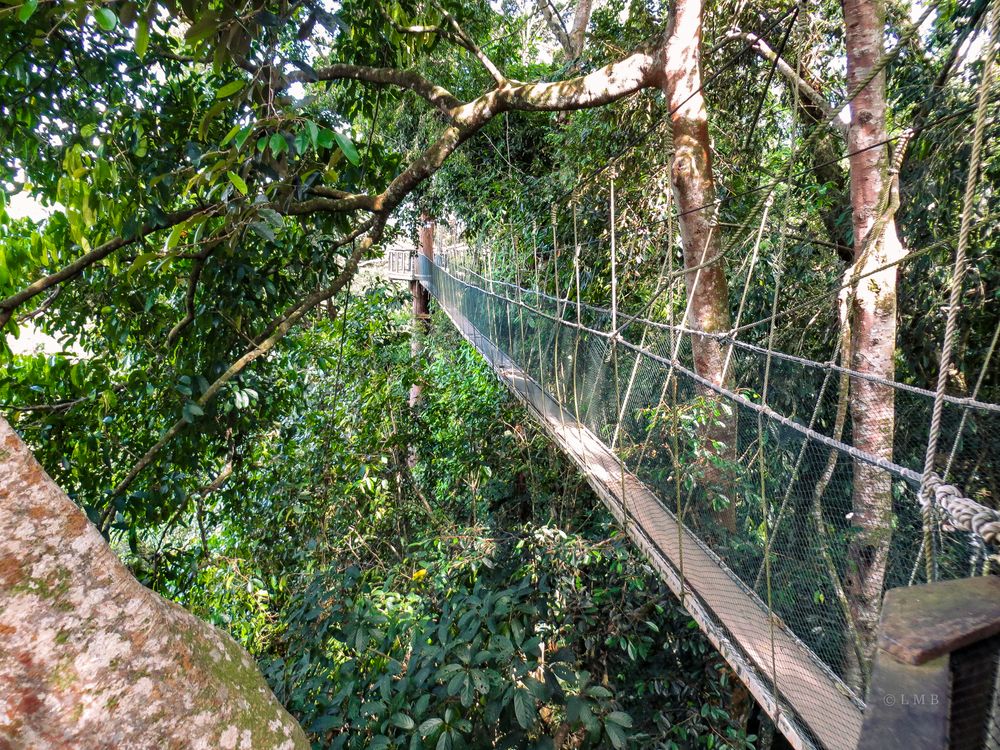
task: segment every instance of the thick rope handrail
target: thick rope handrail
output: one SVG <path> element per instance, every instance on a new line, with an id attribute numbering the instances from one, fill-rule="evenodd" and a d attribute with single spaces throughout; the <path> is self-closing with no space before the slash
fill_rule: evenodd
<path id="1" fill-rule="evenodd" d="M 953 348 L 956 337 L 958 313 L 961 305 L 961 297 L 965 275 L 967 270 L 966 257 L 972 226 L 973 205 L 978 184 L 980 160 L 987 117 L 987 103 L 996 48 L 1000 40 L 1000 0 L 992 0 L 989 27 L 978 94 L 976 115 L 971 152 L 963 198 L 959 237 L 949 294 L 949 305 L 940 359 L 937 387 L 934 401 L 920 492 L 921 503 L 926 505 L 930 513 L 930 502 L 944 509 L 939 499 L 941 484 L 935 482 L 934 468 Z M 984 514 L 978 513 L 971 517 L 979 517 Z M 953 498 L 948 502 L 955 503 L 957 499 Z"/>
<path id="2" fill-rule="evenodd" d="M 922 509 L 927 510 L 932 509 L 942 511 L 945 516 L 943 531 L 964 531 L 974 534 L 989 544 L 1000 545 L 1000 511 L 994 510 L 963 496 L 960 490 L 953 485 L 945 483 L 937 474 L 932 472 L 925 480 L 923 492 L 918 496 Z"/>

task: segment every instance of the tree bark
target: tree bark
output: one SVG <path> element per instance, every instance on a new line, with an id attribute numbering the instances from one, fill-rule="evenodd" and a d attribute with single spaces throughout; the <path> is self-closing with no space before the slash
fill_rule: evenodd
<path id="1" fill-rule="evenodd" d="M 725 264 L 722 258 L 720 237 L 716 224 L 716 195 L 706 106 L 701 92 L 702 80 L 700 62 L 703 5 L 701 0 L 678 0 L 662 53 L 663 69 L 662 83 L 671 111 L 673 150 L 671 181 L 678 212 L 685 268 L 689 269 L 685 277 L 688 300 L 687 325 L 694 330 L 715 333 L 728 331 L 730 327 L 729 295 Z M 695 372 L 718 385 L 728 385 L 731 379 L 725 373 L 723 348 L 717 339 L 693 334 L 691 340 Z M 736 415 L 734 411 L 710 420 L 704 434 L 707 450 L 712 454 L 731 460 L 735 459 L 736 439 Z M 705 469 L 705 481 L 728 498 L 728 506 L 717 514 L 718 520 L 732 532 L 737 528 L 731 473 L 714 466 Z M 709 403 L 724 409 L 724 403 L 707 388 L 703 394 Z"/>
<path id="2" fill-rule="evenodd" d="M 850 193 L 854 239 L 854 277 L 902 258 L 906 254 L 890 217 L 880 237 L 867 238 L 877 220 L 889 188 L 889 157 L 886 144 L 886 82 L 882 71 L 853 99 L 848 139 L 850 158 Z M 848 567 L 845 584 L 862 652 L 869 663 L 874 651 L 891 536 L 892 508 L 892 477 L 886 472 L 857 459 L 853 462 L 853 536 L 848 549 Z M 851 291 L 851 305 L 842 313 L 850 317 L 850 362 L 853 370 L 893 381 L 896 328 L 897 271 L 895 266 L 864 277 Z M 894 432 L 894 388 L 853 376 L 849 387 L 854 446 L 879 458 L 892 459 Z M 883 51 L 885 8 L 883 0 L 843 0 L 846 29 L 847 80 L 850 91 L 868 77 Z M 869 664 L 854 665 L 848 649 L 848 671 L 855 684 L 862 687 Z"/>
<path id="3" fill-rule="evenodd" d="M 141 585 L 127 570 L 79 508 L 50 479 L 6 421 L 0 418 L 0 748 L 196 748 L 308 750 L 309 744 L 301 728 L 275 698 L 249 655 L 230 637 Z"/>
<path id="4" fill-rule="evenodd" d="M 572 50 L 572 58 L 575 59 L 581 55 L 585 47 L 586 35 L 586 31 L 591 17 L 593 0 L 578 0 L 573 25 L 570 31 L 569 38 Z"/>

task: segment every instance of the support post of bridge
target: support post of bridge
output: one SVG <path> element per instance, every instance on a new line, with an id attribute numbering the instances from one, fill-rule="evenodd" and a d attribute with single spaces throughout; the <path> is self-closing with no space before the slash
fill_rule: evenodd
<path id="1" fill-rule="evenodd" d="M 992 575 L 888 590 L 884 598 L 874 666 L 858 750 L 944 750 L 987 749 L 1000 748 L 1000 579 Z"/>
<path id="2" fill-rule="evenodd" d="M 429 306 L 429 292 L 420 280 L 420 258 L 416 258 L 410 282 L 412 300 L 413 332 L 411 342 L 411 356 L 415 359 L 423 352 L 424 340 L 430 329 Z M 419 234 L 419 255 L 433 261 L 433 250 L 435 223 L 433 218 L 427 213 L 422 213 Z M 411 408 L 416 408 L 422 401 L 422 384 L 418 382 L 411 386 L 409 401 Z"/>

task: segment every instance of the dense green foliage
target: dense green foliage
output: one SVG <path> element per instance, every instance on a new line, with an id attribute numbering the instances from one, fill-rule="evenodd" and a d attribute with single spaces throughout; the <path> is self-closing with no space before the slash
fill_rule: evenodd
<path id="1" fill-rule="evenodd" d="M 125 555 L 146 582 L 236 635 L 257 656 L 278 695 L 322 747 L 672 747 L 742 746 L 753 741 L 729 714 L 733 678 L 663 584 L 640 562 L 583 481 L 532 426 L 478 357 L 443 326 L 434 330 L 423 359 L 411 362 L 405 308 L 397 292 L 378 285 L 349 300 L 346 317 L 317 318 L 286 347 L 279 366 L 297 405 L 268 428 L 268 438 L 239 451 L 233 480 L 197 503 L 198 511 L 155 534 L 142 535 Z M 425 406 L 414 415 L 407 405 L 409 385 L 417 379 L 425 384 Z"/>
<path id="2" fill-rule="evenodd" d="M 600 306 L 611 299 L 610 186 L 616 190 L 619 310 L 675 323 L 684 313 L 682 254 L 670 189 L 669 111 L 661 92 L 650 89 L 600 108 L 562 113 L 508 111 L 476 129 L 442 165 L 429 166 L 428 149 L 450 131 L 440 106 L 412 86 L 328 74 L 338 63 L 420 74 L 467 102 L 496 86 L 477 48 L 516 81 L 555 81 L 597 69 L 661 38 L 670 16 L 665 2 L 612 0 L 594 9 L 583 54 L 572 60 L 554 46 L 533 2 L 208 0 L 25 2 L 0 4 L 0 300 L 11 300 L 41 278 L 45 288 L 2 308 L 0 405 L 49 472 L 89 514 L 144 583 L 230 631 L 256 655 L 276 690 L 321 747 L 587 746 L 710 747 L 750 743 L 742 694 L 663 586 L 628 548 L 589 490 L 506 397 L 481 362 L 440 325 L 422 357 L 411 357 L 404 297 L 392 288 L 351 281 L 356 264 L 394 238 L 410 239 L 424 211 L 482 244 L 465 259 L 485 273 Z M 776 0 L 706 2 L 703 59 L 731 304 L 748 321 L 766 322 L 779 296 L 784 318 L 772 338 L 757 324 L 742 339 L 822 362 L 836 360 L 839 290 L 852 237 L 843 141 L 738 35 L 750 29 L 776 46 L 836 112 L 845 90 L 841 4 L 829 0 L 792 6 Z M 899 228 L 911 257 L 901 264 L 897 380 L 933 388 L 968 156 L 968 134 L 980 64 L 963 56 L 983 24 L 984 0 L 946 1 L 889 66 L 890 131 L 921 125 L 901 170 Z M 1000 291 L 996 193 L 1000 159 L 991 147 L 984 161 L 951 393 L 998 402 L 1000 369 L 989 363 Z M 815 520 L 805 500 L 794 508 L 801 557 L 775 573 L 774 598 L 791 611 L 801 601 L 830 602 L 820 620 L 798 623 L 831 653 L 842 653 L 833 581 L 801 573 L 825 533 L 841 551 L 851 542 L 848 468 L 841 460 L 834 489 Z M 680 413 L 657 408 L 639 416 L 657 441 L 648 470 L 694 494 L 701 470 L 714 458 L 699 435 L 717 413 L 695 406 Z M 740 497 L 743 539 L 731 549 L 733 564 L 758 569 L 788 453 L 775 452 L 761 492 Z M 996 505 L 1000 476 L 990 420 L 970 419 L 953 466 L 977 501 Z M 927 440 L 926 402 L 898 398 L 894 461 L 918 466 Z M 771 405 L 806 422 L 817 382 L 778 374 L 783 388 Z M 12 337 L 37 329 L 63 340 L 65 352 L 11 355 Z M 909 4 L 889 2 L 885 37 L 898 40 L 912 24 Z M 46 209 L 43 221 L 16 218 L 9 199 L 17 194 Z M 838 408 L 832 394 L 817 411 L 816 428 L 829 432 Z M 419 381 L 425 403 L 411 410 L 407 393 Z M 987 143 L 1000 142 L 996 117 L 987 122 Z M 712 496 L 702 509 L 736 501 Z"/>

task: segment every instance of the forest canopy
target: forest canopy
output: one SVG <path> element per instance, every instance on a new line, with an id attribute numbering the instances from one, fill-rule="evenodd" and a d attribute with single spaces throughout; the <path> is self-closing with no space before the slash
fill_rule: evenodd
<path id="1" fill-rule="evenodd" d="M 0 410 L 39 461 L 143 584 L 230 632 L 257 660 L 272 690 L 319 747 L 558 746 L 753 746 L 760 728 L 746 695 L 602 510 L 598 500 L 439 319 L 425 345 L 412 347 L 403 291 L 366 273 L 387 247 L 415 247 L 422 226 L 463 241 L 476 272 L 564 299 L 676 325 L 694 334 L 684 355 L 708 386 L 739 389 L 726 335 L 838 370 L 809 420 L 814 381 L 785 378 L 775 407 L 879 461 L 961 476 L 966 497 L 996 509 L 1000 473 L 987 418 L 972 422 L 965 440 L 937 447 L 922 405 L 895 397 L 894 384 L 995 404 L 1000 398 L 995 352 L 999 322 L 997 86 L 985 73 L 1000 13 L 988 0 L 781 2 L 777 0 L 503 0 L 112 0 L 3 0 L 0 4 L 0 360 Z M 855 457 L 816 463 L 817 499 L 832 480 L 837 492 L 809 541 L 828 578 L 821 586 L 788 579 L 780 595 L 830 604 L 828 620 L 803 622 L 859 695 L 867 684 L 883 588 L 899 577 L 888 556 L 902 544 L 895 510 L 905 492 L 882 468 Z M 691 418 L 691 451 L 709 518 L 740 560 L 757 560 L 772 521 L 757 496 L 735 497 L 732 465 L 743 459 L 737 416 L 722 409 Z M 676 701 L 674 708 L 638 715 L 649 695 Z M 42 353 L 24 344 L 40 334 L 60 342 Z M 961 301 L 960 336 L 947 320 Z M 395 682 L 407 660 L 418 679 Z"/>

